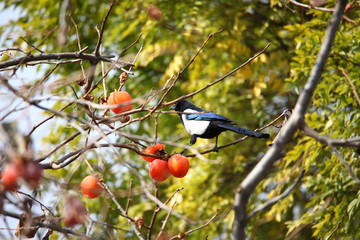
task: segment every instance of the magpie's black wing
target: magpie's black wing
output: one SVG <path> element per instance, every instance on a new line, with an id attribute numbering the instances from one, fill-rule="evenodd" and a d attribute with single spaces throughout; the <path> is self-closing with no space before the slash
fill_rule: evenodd
<path id="1" fill-rule="evenodd" d="M 205 112 L 207 113 L 198 113 L 190 114 L 186 116 L 187 120 L 191 120 L 206 121 L 218 121 L 229 122 L 233 122 L 233 121 L 221 115 L 215 113 L 209 112 Z"/>

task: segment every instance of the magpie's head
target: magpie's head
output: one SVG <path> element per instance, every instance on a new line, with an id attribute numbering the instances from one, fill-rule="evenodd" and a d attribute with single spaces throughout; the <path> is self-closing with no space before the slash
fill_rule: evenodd
<path id="1" fill-rule="evenodd" d="M 179 101 L 174 105 L 170 107 L 170 110 L 174 110 L 180 112 L 184 112 L 185 110 L 190 108 L 191 110 L 194 106 L 195 107 L 190 101 L 186 100 L 181 100 Z"/>

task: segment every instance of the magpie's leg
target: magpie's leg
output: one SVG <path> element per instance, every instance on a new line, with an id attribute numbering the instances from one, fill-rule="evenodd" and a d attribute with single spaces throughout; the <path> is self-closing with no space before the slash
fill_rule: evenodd
<path id="1" fill-rule="evenodd" d="M 213 149 L 214 152 L 219 152 L 219 150 L 217 146 L 218 140 L 218 136 L 216 136 L 216 140 L 215 145 Z"/>
<path id="2" fill-rule="evenodd" d="M 183 149 L 180 153 L 182 156 L 183 154 L 187 149 L 187 147 Z M 189 144 L 189 146 L 190 146 L 190 145 Z"/>
<path id="3" fill-rule="evenodd" d="M 191 137 L 190 144 L 179 153 L 182 154 L 189 148 L 187 147 L 189 147 L 194 144 L 196 143 L 197 137 L 196 135 L 191 135 Z"/>

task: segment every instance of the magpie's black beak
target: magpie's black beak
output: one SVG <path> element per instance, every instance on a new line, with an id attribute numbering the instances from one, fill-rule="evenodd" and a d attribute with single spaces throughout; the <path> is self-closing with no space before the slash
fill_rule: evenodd
<path id="1" fill-rule="evenodd" d="M 175 110 L 175 105 L 174 105 L 169 108 L 171 110 Z"/>

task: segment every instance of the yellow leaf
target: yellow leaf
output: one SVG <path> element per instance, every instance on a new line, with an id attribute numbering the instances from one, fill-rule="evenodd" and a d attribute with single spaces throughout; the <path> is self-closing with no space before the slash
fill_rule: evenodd
<path id="1" fill-rule="evenodd" d="M 256 84 L 259 86 L 257 87 L 265 89 L 267 86 L 265 82 L 260 82 Z"/>
<path id="2" fill-rule="evenodd" d="M 263 55 L 260 55 L 260 62 L 265 63 L 267 63 L 267 58 L 265 54 L 261 54 Z"/>
<path id="3" fill-rule="evenodd" d="M 180 71 L 182 66 L 183 66 L 183 60 L 184 60 L 182 56 L 178 55 L 176 55 L 173 59 L 173 60 L 169 65 L 165 73 L 165 76 L 171 76 L 177 72 L 179 72 Z"/>
<path id="4" fill-rule="evenodd" d="M 277 222 L 281 222 L 282 216 L 281 218 L 281 213 L 279 212 L 278 211 L 275 215 L 275 219 Z"/>
<path id="5" fill-rule="evenodd" d="M 253 89 L 255 97 L 256 97 L 260 96 L 261 92 L 261 88 L 257 86 L 256 85 Z"/>

